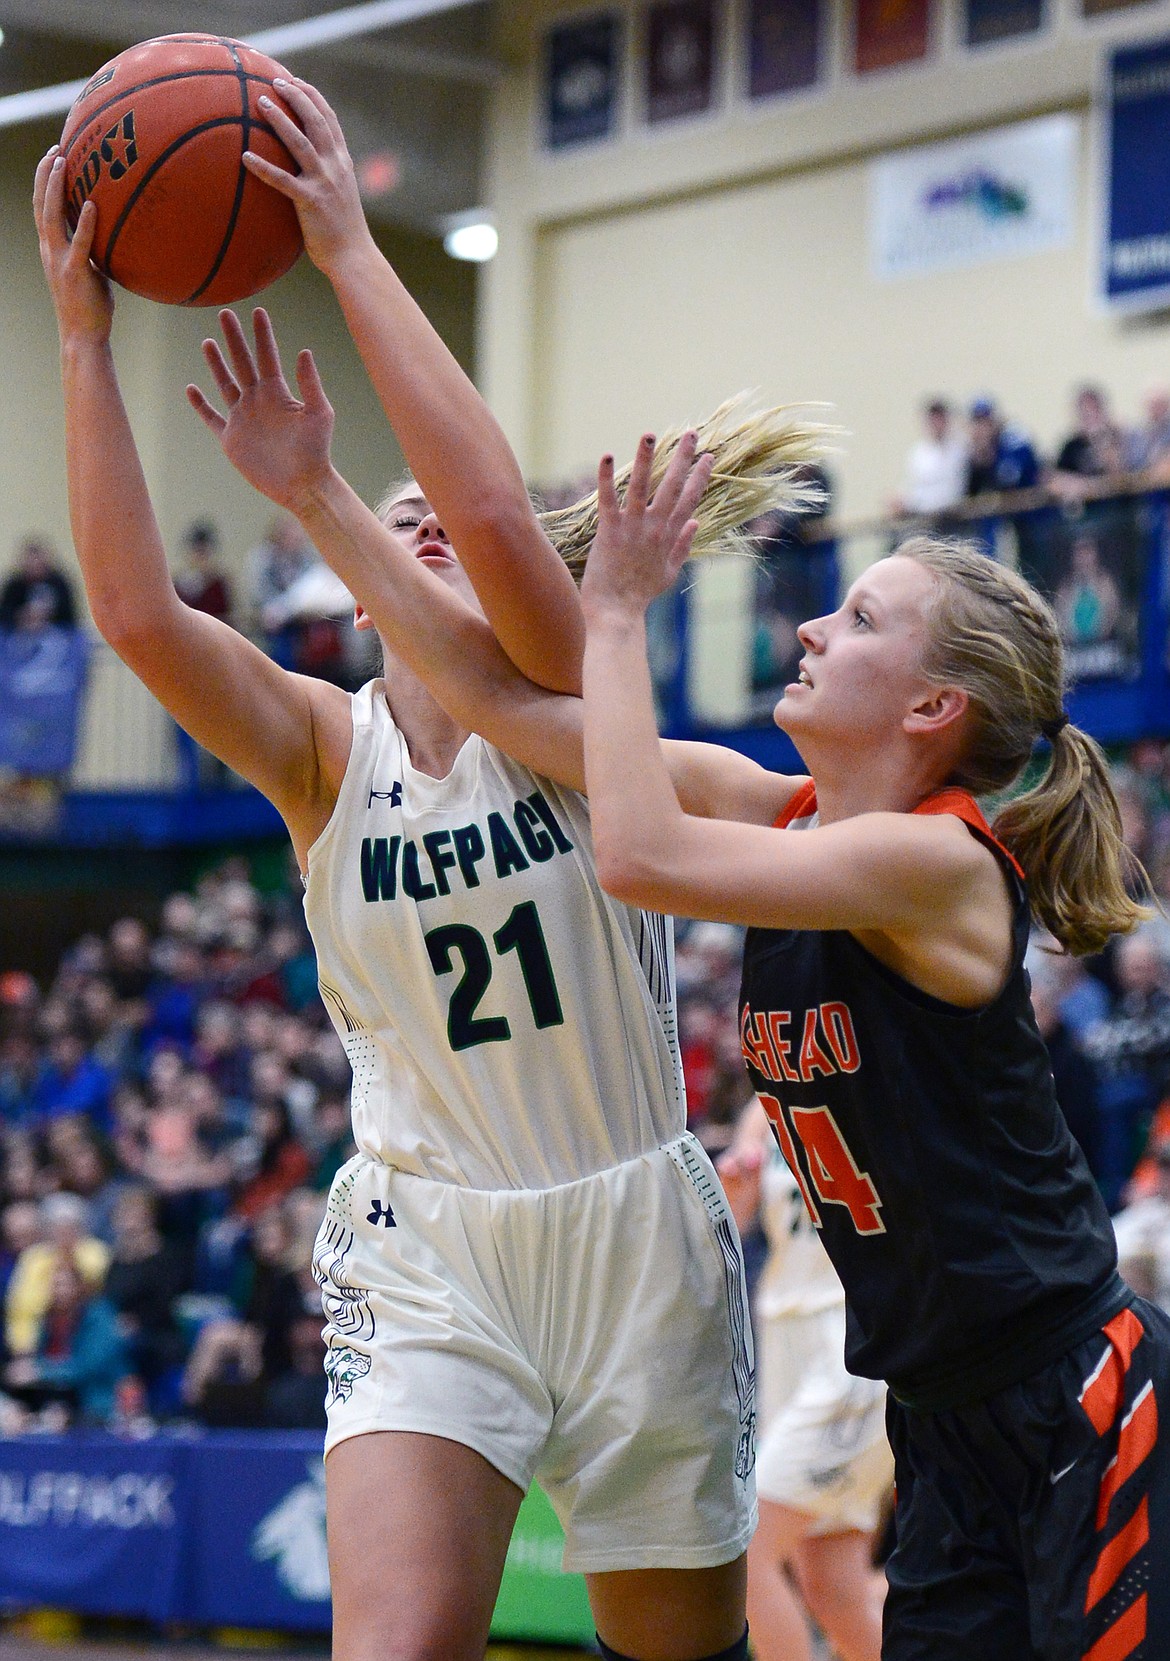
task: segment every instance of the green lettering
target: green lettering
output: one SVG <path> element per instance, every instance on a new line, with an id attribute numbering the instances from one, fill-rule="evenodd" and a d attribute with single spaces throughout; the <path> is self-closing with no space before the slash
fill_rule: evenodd
<path id="1" fill-rule="evenodd" d="M 456 863 L 456 855 L 441 845 L 451 841 L 451 833 L 445 829 L 426 833 L 423 837 L 423 844 L 429 857 L 434 877 L 439 893 L 446 895 L 450 893 L 450 885 L 446 873 L 447 869 L 453 868 Z"/>
<path id="2" fill-rule="evenodd" d="M 477 862 L 483 858 L 486 850 L 482 835 L 478 826 L 474 823 L 463 827 L 456 828 L 452 834 L 453 844 L 461 873 L 468 888 L 478 887 L 480 880 L 476 868 Z"/>
<path id="3" fill-rule="evenodd" d="M 564 854 L 573 851 L 573 843 L 565 836 L 555 815 L 541 792 L 537 791 L 529 795 L 528 801 L 546 826 L 558 851 Z"/>
<path id="4" fill-rule="evenodd" d="M 385 838 L 363 839 L 361 847 L 361 880 L 365 901 L 370 902 L 395 898 L 397 886 L 397 871 L 398 855 L 401 837 L 396 835 L 389 840 Z"/>
<path id="5" fill-rule="evenodd" d="M 529 864 L 512 833 L 499 812 L 491 812 L 488 817 L 488 825 L 497 876 L 503 878 L 515 871 L 527 870 Z"/>
<path id="6" fill-rule="evenodd" d="M 540 828 L 542 821 L 529 802 L 520 799 L 514 806 L 513 815 L 526 851 L 534 862 L 542 863 L 552 857 L 555 851 L 553 843 L 547 832 Z"/>
<path id="7" fill-rule="evenodd" d="M 402 858 L 402 884 L 403 892 L 418 901 L 434 897 L 436 890 L 433 884 L 423 882 L 420 876 L 418 846 L 411 838 L 405 845 Z"/>

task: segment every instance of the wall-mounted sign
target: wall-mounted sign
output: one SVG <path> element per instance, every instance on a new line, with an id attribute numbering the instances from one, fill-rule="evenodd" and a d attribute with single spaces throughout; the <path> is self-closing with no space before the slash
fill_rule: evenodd
<path id="1" fill-rule="evenodd" d="M 555 149 L 608 136 L 615 128 L 621 41 L 619 17 L 613 12 L 607 12 L 556 24 L 547 34 L 545 62 L 545 124 L 547 145 Z"/>
<path id="2" fill-rule="evenodd" d="M 1074 233 L 1078 122 L 1072 115 L 1053 115 L 942 143 L 917 147 L 872 161 L 869 180 L 871 261 L 876 276 L 888 279 L 1023 255 L 1068 245 Z"/>
<path id="3" fill-rule="evenodd" d="M 820 68 L 822 16 L 821 0 L 750 0 L 748 15 L 748 91 L 751 98 L 764 98 L 809 87 L 816 83 Z"/>
<path id="4" fill-rule="evenodd" d="M 645 103 L 647 119 L 652 123 L 700 113 L 710 108 L 714 100 L 716 48 L 716 0 L 660 0 L 647 8 L 645 47 Z"/>
<path id="5" fill-rule="evenodd" d="M 1107 305 L 1134 310 L 1153 309 L 1170 304 L 1170 39 L 1160 42 L 1115 50 L 1109 62 L 1105 120 L 1107 129 L 1101 293 Z"/>
<path id="6" fill-rule="evenodd" d="M 856 0 L 855 70 L 860 74 L 908 63 L 924 58 L 928 51 L 930 28 L 930 0 Z"/>
<path id="7" fill-rule="evenodd" d="M 1044 21 L 1044 0 L 965 0 L 965 37 L 967 46 L 978 46 L 1038 32 Z"/>

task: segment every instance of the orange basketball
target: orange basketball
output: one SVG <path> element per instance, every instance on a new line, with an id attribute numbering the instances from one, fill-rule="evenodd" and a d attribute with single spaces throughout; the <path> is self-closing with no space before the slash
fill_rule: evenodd
<path id="1" fill-rule="evenodd" d="M 151 39 L 119 54 L 92 77 L 70 110 L 61 139 L 69 219 L 73 226 L 87 198 L 98 207 L 93 261 L 118 284 L 149 299 L 180 305 L 225 305 L 255 294 L 287 271 L 303 249 L 302 236 L 292 203 L 246 171 L 241 155 L 249 149 L 294 173 L 297 168 L 257 106 L 262 93 L 276 99 L 270 83 L 287 72 L 275 61 L 237 41 L 212 35 L 182 34 Z"/>

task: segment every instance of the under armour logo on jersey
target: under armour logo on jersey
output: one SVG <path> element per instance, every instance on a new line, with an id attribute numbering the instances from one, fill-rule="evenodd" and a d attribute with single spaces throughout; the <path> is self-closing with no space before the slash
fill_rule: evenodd
<path id="1" fill-rule="evenodd" d="M 368 810 L 374 802 L 383 800 L 388 801 L 392 808 L 400 807 L 402 802 L 402 785 L 401 781 L 395 781 L 389 791 L 370 790 L 367 805 Z"/>
<path id="2" fill-rule="evenodd" d="M 396 1222 L 391 1206 L 375 1199 L 372 1203 L 367 1219 L 370 1224 L 376 1225 L 380 1223 L 387 1228 L 397 1227 Z"/>

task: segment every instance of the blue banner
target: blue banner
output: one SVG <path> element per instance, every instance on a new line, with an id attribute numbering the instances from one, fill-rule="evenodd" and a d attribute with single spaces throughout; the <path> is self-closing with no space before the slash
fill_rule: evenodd
<path id="1" fill-rule="evenodd" d="M 103 1438 L 35 1438 L 0 1442 L 0 1601 L 11 1605 L 64 1607 L 99 1615 L 126 1615 L 158 1621 L 170 1620 L 183 1600 L 181 1546 L 185 1535 L 186 1505 L 173 1446 L 154 1442 L 132 1443 Z"/>
<path id="2" fill-rule="evenodd" d="M 606 12 L 552 26 L 546 41 L 545 130 L 548 147 L 555 149 L 608 136 L 615 130 L 621 36 L 619 19 L 614 12 Z"/>
<path id="3" fill-rule="evenodd" d="M 0 631 L 0 765 L 24 774 L 61 775 L 72 766 L 90 645 L 82 631 L 52 627 L 34 631 Z"/>
<path id="4" fill-rule="evenodd" d="M 331 1623 L 321 1434 L 254 1430 L 132 1441 L 100 1434 L 0 1439 L 0 1606 L 55 1608 L 163 1622 L 325 1632 Z M 592 1640 L 593 1626 L 583 1579 L 560 1571 L 563 1537 L 547 1499 L 535 1488 L 522 1502 L 492 1628 L 495 1636 L 575 1642 Z"/>
<path id="5" fill-rule="evenodd" d="M 1116 50 L 1110 59 L 1107 108 L 1107 163 L 1101 291 L 1107 305 L 1136 310 L 1160 308 L 1170 302 L 1170 39 L 1161 42 Z"/>

